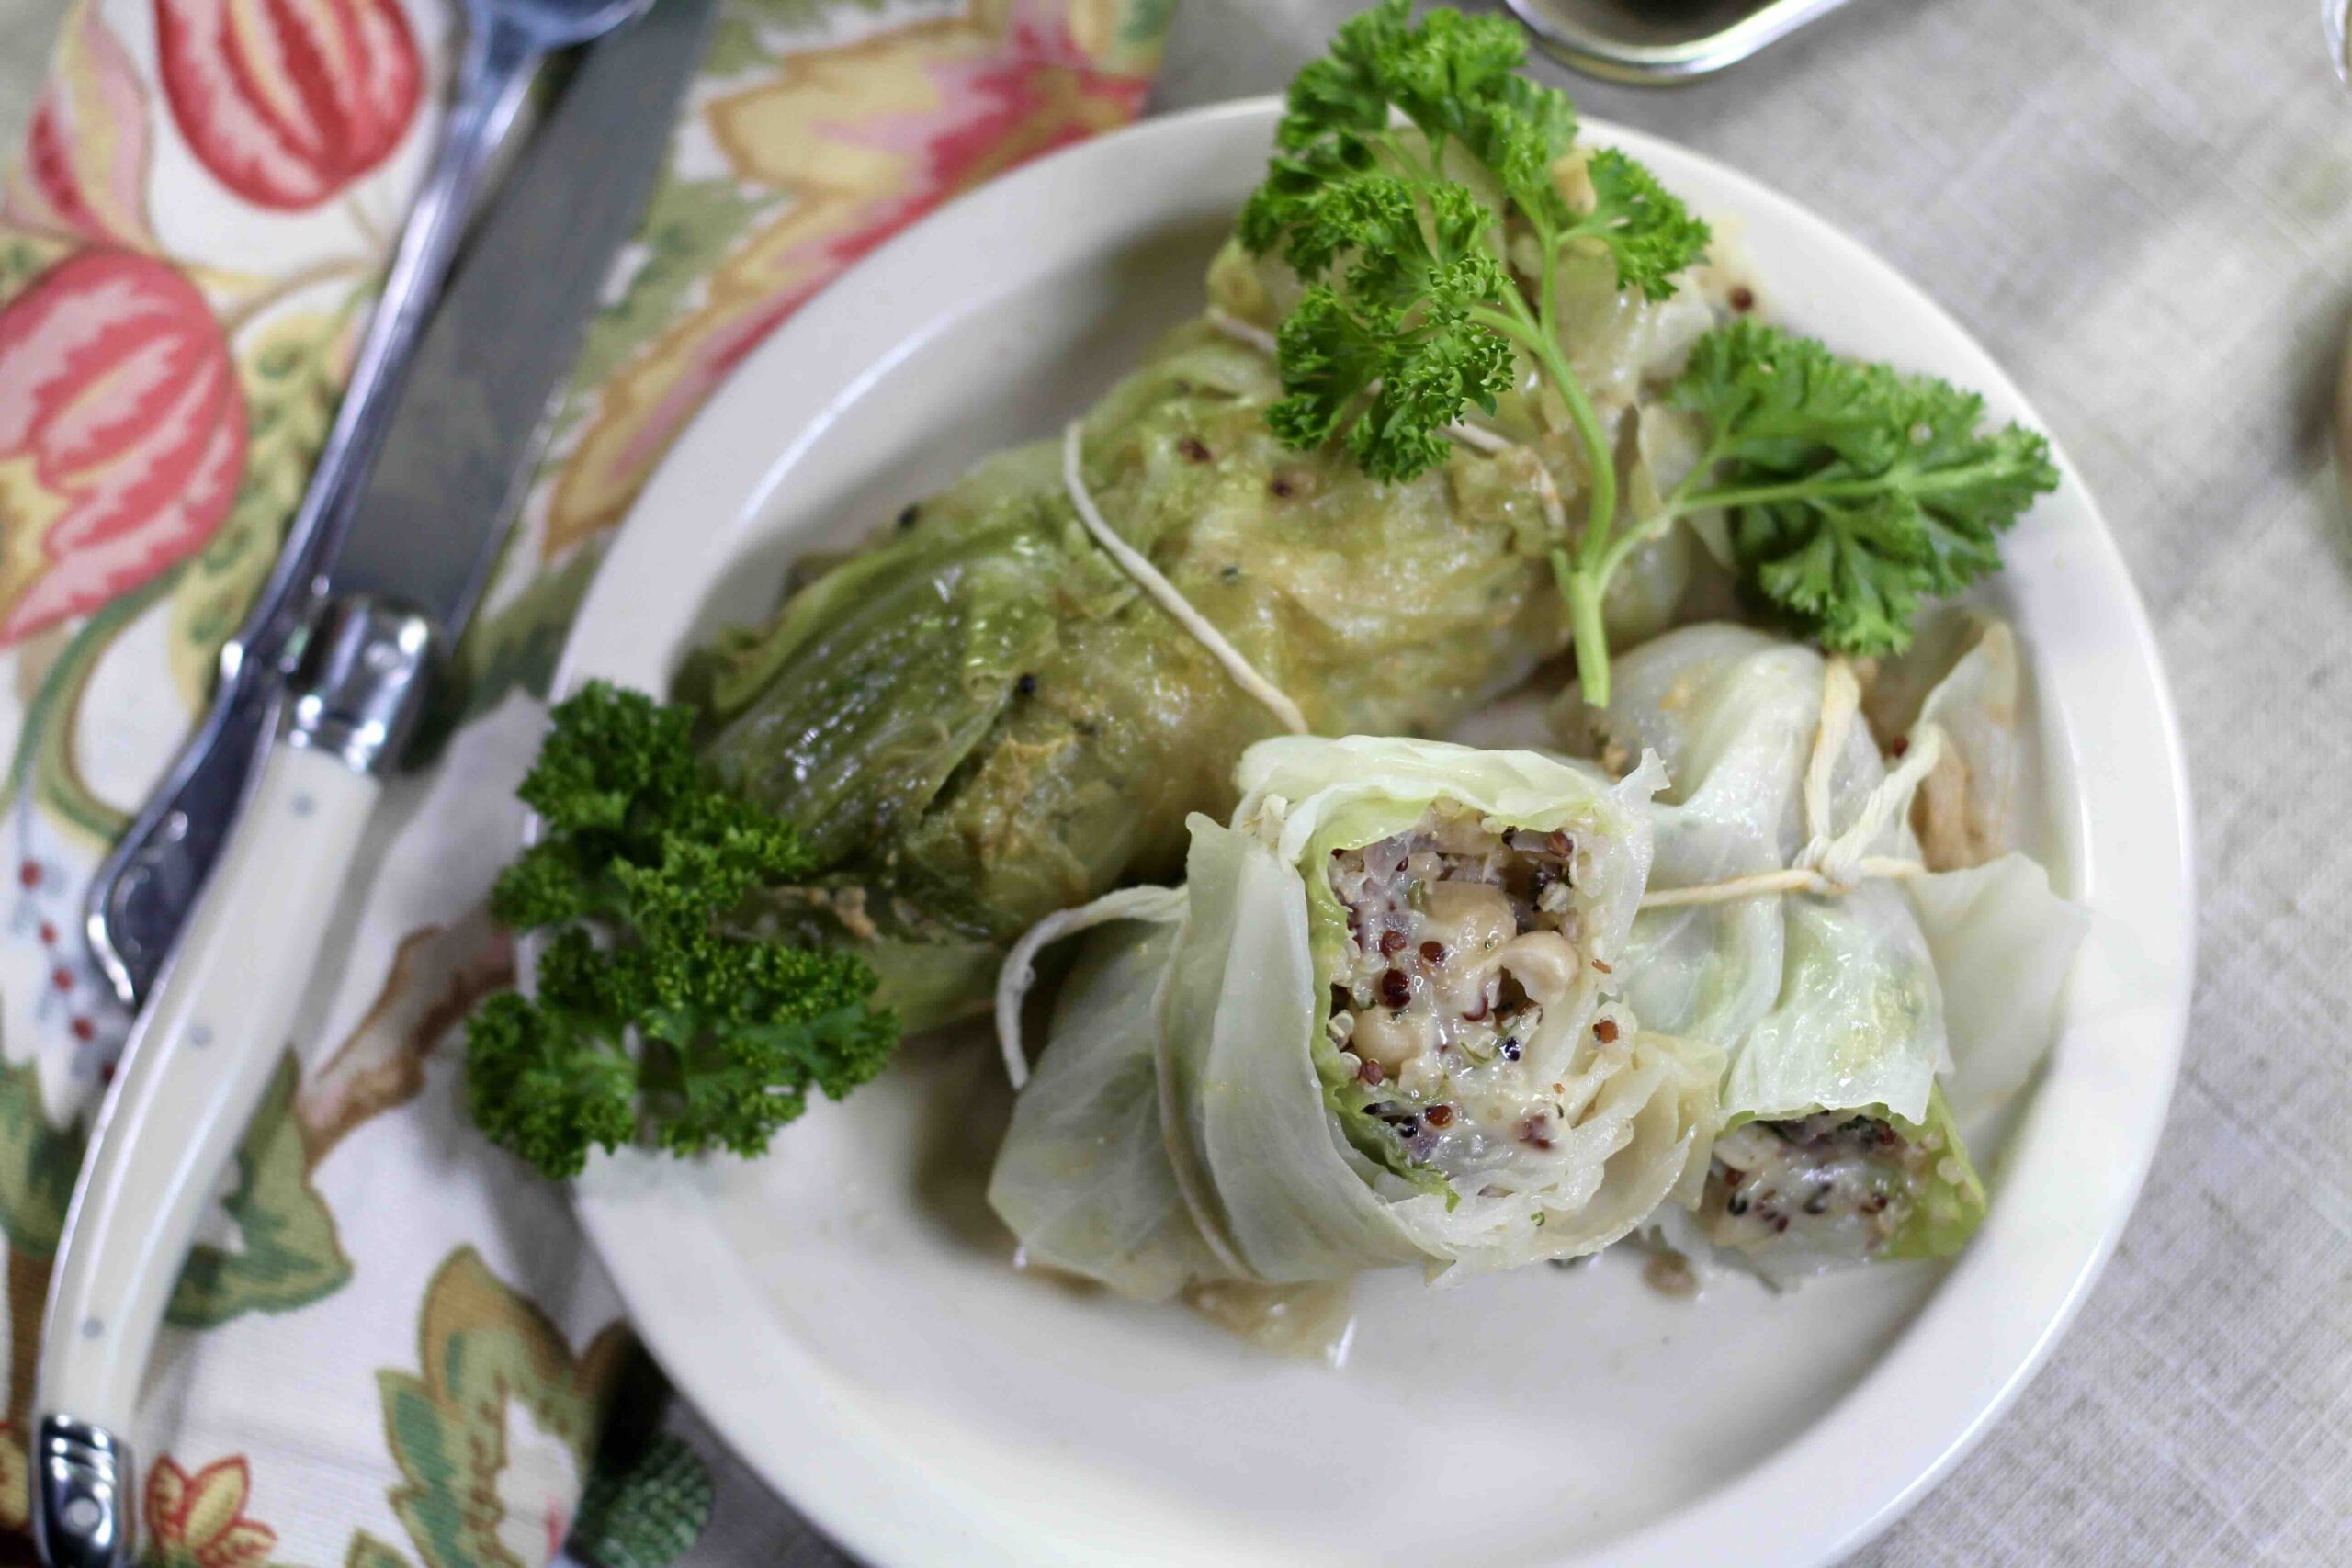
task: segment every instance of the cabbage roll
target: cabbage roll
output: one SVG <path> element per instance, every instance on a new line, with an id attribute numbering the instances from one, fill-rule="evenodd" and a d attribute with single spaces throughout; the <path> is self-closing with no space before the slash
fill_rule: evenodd
<path id="1" fill-rule="evenodd" d="M 1589 1254 L 1627 1234 L 1668 1198 L 1696 1201 L 1713 1131 L 1720 1053 L 1644 1028 L 1614 991 L 1651 851 L 1642 807 L 1659 776 L 1646 768 L 1613 786 L 1592 772 L 1542 756 L 1398 739 L 1283 739 L 1253 745 L 1238 769 L 1242 799 L 1230 827 L 1194 815 L 1183 888 L 1119 894 L 1061 992 L 1035 1075 L 1021 1091 L 989 1192 L 1030 1259 L 1151 1300 L 1215 1280 L 1290 1286 L 1409 1263 L 1438 1276 Z"/>
<path id="2" fill-rule="evenodd" d="M 1007 944 L 1041 918 L 1126 883 L 1174 877 L 1187 852 L 1186 816 L 1231 811 L 1234 765 L 1247 745 L 1279 729 L 1272 716 L 1087 536 L 1065 490 L 1054 445 L 1046 442 L 993 457 L 797 588 L 764 627 L 733 631 L 688 663 L 675 694 L 701 709 L 706 753 L 728 780 L 797 826 L 828 866 L 806 886 L 772 889 L 744 919 L 752 934 L 858 949 L 882 975 L 880 1000 L 914 1031 L 983 1009 Z M 1107 523 L 1323 734 L 1441 733 L 1565 649 L 1566 618 L 1548 558 L 1586 478 L 1577 437 L 1532 389 L 1502 399 L 1485 440 L 1409 482 L 1374 482 L 1338 444 L 1306 454 L 1283 447 L 1265 421 L 1282 389 L 1264 343 L 1299 291 L 1287 266 L 1229 244 L 1209 269 L 1209 315 L 1175 332 L 1084 419 L 1084 482 Z M 1583 258 L 1558 270 L 1562 333 L 1616 433 L 1627 502 L 1672 487 L 1696 459 L 1687 416 L 1655 400 L 1735 286 L 1727 273 L 1700 268 L 1668 302 L 1620 295 L 1610 269 Z M 1628 562 L 1605 604 L 1611 641 L 1633 641 L 1668 623 L 1691 575 L 1691 536 L 1679 527 Z"/>
<path id="3" fill-rule="evenodd" d="M 1711 623 L 1672 632 L 1623 657 L 1611 707 L 1594 711 L 1571 689 L 1555 713 L 1570 748 L 1610 761 L 1655 750 L 1671 780 L 1651 809 L 1656 843 L 1649 907 L 1634 921 L 1623 963 L 1626 999 L 1648 1026 L 1718 1043 L 1728 1055 L 1721 1104 L 1726 1130 L 1713 1147 L 1696 1227 L 1705 1239 L 1781 1278 L 1869 1258 L 1947 1255 L 1962 1246 L 1982 1220 L 1986 1201 L 1951 1101 L 1963 1086 L 1972 1118 L 2016 1090 L 2049 1045 L 2083 919 L 2030 860 L 2014 853 L 1951 876 L 1924 875 L 1905 789 L 1964 750 L 1939 727 L 1910 774 L 1888 790 L 1889 761 L 1857 711 L 1858 683 L 1824 733 L 1824 703 L 1835 674 L 1819 653 L 1746 626 Z M 1839 891 L 1787 890 L 1658 908 L 1672 894 L 1783 872 L 1834 840 L 1868 872 Z M 1914 710 L 1922 724 L 1895 747 L 1907 754 L 1937 716 L 1963 712 L 1982 730 L 1986 670 L 1972 652 Z M 2005 627 L 1987 658 L 2012 656 Z"/>
<path id="4" fill-rule="evenodd" d="M 791 595 L 766 627 L 729 637 L 683 671 L 678 694 L 704 714 L 707 755 L 729 781 L 797 826 L 829 867 L 808 886 L 773 889 L 747 919 L 755 933 L 856 947 L 872 957 L 904 1022 L 917 1029 L 984 1008 L 1005 947 L 1037 919 L 1129 881 L 1172 878 L 1187 853 L 1186 815 L 1231 811 L 1236 760 L 1276 721 L 1084 534 L 1049 444 L 1001 455 L 906 513 L 868 547 Z M 1522 679 L 1565 643 L 1564 611 L 1549 573 L 1532 453 L 1460 451 L 1448 465 L 1404 484 L 1367 480 L 1343 452 L 1291 453 L 1265 427 L 1265 407 L 1280 391 L 1263 355 L 1200 326 L 1182 330 L 1086 417 L 1084 478 L 1104 518 L 1322 731 L 1412 732 L 1439 728 Z"/>

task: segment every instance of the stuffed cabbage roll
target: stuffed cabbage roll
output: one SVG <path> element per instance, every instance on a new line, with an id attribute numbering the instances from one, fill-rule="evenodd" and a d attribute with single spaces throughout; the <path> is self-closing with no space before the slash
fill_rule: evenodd
<path id="1" fill-rule="evenodd" d="M 808 886 L 770 890 L 750 928 L 760 934 L 858 949 L 873 961 L 905 1026 L 917 1030 L 983 1008 L 1006 945 L 1039 919 L 1125 883 L 1173 877 L 1187 851 L 1187 814 L 1227 815 L 1241 750 L 1281 727 L 1082 527 L 1050 442 L 989 460 L 789 594 L 766 626 L 730 633 L 683 671 L 677 695 L 702 709 L 707 753 L 725 777 L 797 826 L 828 864 Z M 1266 424 L 1282 389 L 1266 345 L 1299 288 L 1288 266 L 1229 244 L 1208 273 L 1209 314 L 1171 335 L 1084 419 L 1082 479 L 1103 520 L 1322 734 L 1438 733 L 1520 682 L 1566 644 L 1566 615 L 1548 558 L 1586 482 L 1581 449 L 1564 415 L 1530 390 L 1504 397 L 1482 438 L 1412 481 L 1376 482 L 1336 443 L 1308 453 L 1287 449 Z M 1561 333 L 1618 435 L 1623 492 L 1633 498 L 1672 487 L 1696 460 L 1686 415 L 1659 406 L 1659 394 L 1736 286 L 1727 272 L 1699 268 L 1667 302 L 1621 295 L 1610 268 L 1581 257 L 1559 270 Z M 1650 635 L 1671 616 L 1690 575 L 1691 540 L 1679 528 L 1629 560 L 1605 606 L 1611 642 Z"/>
<path id="2" fill-rule="evenodd" d="M 1871 1258 L 1947 1255 L 1965 1243 L 1986 1204 L 1951 1101 L 1964 1088 L 1971 1114 L 1989 1109 L 2023 1082 L 2054 1034 L 2061 990 L 2082 931 L 2081 913 L 2052 894 L 2041 868 L 2014 853 L 1952 876 L 1927 875 L 1908 816 L 1917 786 L 1961 746 L 1932 722 L 1983 684 L 1983 667 L 1963 661 L 1923 701 L 1893 769 L 1860 715 L 1860 685 L 1850 668 L 1750 627 L 1713 623 L 1674 631 L 1620 660 L 1612 705 L 1597 712 L 1570 690 L 1555 715 L 1570 747 L 1610 761 L 1655 750 L 1671 781 L 1652 808 L 1656 852 L 1647 907 L 1633 926 L 1623 960 L 1626 998 L 1646 1025 L 1717 1043 L 1728 1053 L 1722 1106 L 1726 1130 L 1713 1147 L 1697 1229 L 1777 1277 Z"/>
<path id="3" fill-rule="evenodd" d="M 1286 1286 L 1408 1263 L 1442 1275 L 1589 1254 L 1626 1234 L 1670 1197 L 1695 1201 L 1714 1123 L 1720 1053 L 1645 1029 L 1613 991 L 1651 852 L 1642 806 L 1660 777 L 1646 768 L 1616 784 L 1552 758 L 1408 740 L 1281 739 L 1252 746 L 1238 771 L 1243 798 L 1230 827 L 1194 815 L 1184 887 L 1114 894 L 1060 997 L 1035 1073 L 1022 1089 L 989 1192 L 1030 1259 L 1148 1299 L 1221 1279 Z M 1025 983 L 1025 951 L 1008 970 L 1008 996 Z M 999 1011 L 1017 1048 L 1017 1008 Z"/>
<path id="4" fill-rule="evenodd" d="M 1231 810 L 1233 768 L 1246 745 L 1278 729 L 1275 719 L 1083 532 L 1050 444 L 1002 455 L 902 515 L 882 537 L 788 598 L 768 626 L 730 637 L 687 667 L 678 693 L 704 712 L 707 754 L 726 777 L 797 826 L 829 867 L 808 886 L 769 893 L 756 930 L 865 951 L 910 1030 L 984 1008 L 1005 947 L 1038 919 L 1132 880 L 1172 877 L 1187 852 L 1186 815 Z M 1396 485 L 1367 480 L 1344 453 L 1286 451 L 1265 425 L 1265 407 L 1280 391 L 1265 356 L 1198 326 L 1180 332 L 1087 417 L 1083 477 L 1102 516 L 1321 731 L 1408 732 L 1437 728 L 1521 679 L 1565 641 L 1532 452 L 1461 450 L 1444 468 Z"/>

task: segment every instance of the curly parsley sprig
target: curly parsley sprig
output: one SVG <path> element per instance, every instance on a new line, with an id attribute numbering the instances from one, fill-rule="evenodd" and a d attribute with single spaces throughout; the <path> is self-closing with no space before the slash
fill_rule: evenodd
<path id="1" fill-rule="evenodd" d="M 1702 338 L 1669 395 L 1672 403 L 1702 415 L 1711 436 L 1699 464 L 1653 513 L 1611 544 L 1601 564 L 1604 576 L 1678 518 L 1713 509 L 1729 513 L 1736 560 L 1753 587 L 1804 624 L 1827 648 L 1856 654 L 1897 653 L 1909 646 L 1913 615 L 1922 599 L 1953 593 L 1999 567 L 1996 536 L 2059 480 L 2044 436 L 2014 424 L 1985 431 L 1984 399 L 1931 378 L 1904 374 L 1885 365 L 1842 360 L 1817 342 L 1743 319 Z"/>
<path id="2" fill-rule="evenodd" d="M 488 999 L 468 1023 L 469 1111 L 484 1133 L 554 1179 L 578 1175 L 592 1146 L 614 1147 L 644 1138 L 671 1152 L 763 1153 L 775 1130 L 803 1113 L 811 1087 L 836 1100 L 879 1073 L 899 1037 L 895 1017 L 871 1004 L 876 976 L 856 954 L 803 949 L 735 933 L 722 924 L 754 889 L 800 877 L 814 868 L 797 831 L 728 791 L 695 755 L 692 712 L 596 682 L 559 706 L 538 759 L 518 792 L 544 821 L 548 836 L 501 874 L 492 894 L 492 913 L 508 927 L 557 931 L 539 959 L 536 1000 L 507 992 Z"/>
<path id="3" fill-rule="evenodd" d="M 1711 232 L 1643 166 L 1617 150 L 1596 151 L 1583 164 L 1589 205 L 1571 204 L 1554 172 L 1576 142 L 1577 114 L 1566 96 L 1520 75 L 1524 39 L 1509 20 L 1436 9 L 1416 24 L 1407 0 L 1386 0 L 1341 26 L 1328 52 L 1294 79 L 1268 175 L 1240 216 L 1244 245 L 1281 255 L 1308 286 L 1276 335 L 1283 397 L 1269 413 L 1276 433 L 1302 449 L 1337 438 L 1373 478 L 1408 479 L 1443 459 L 1447 430 L 1474 407 L 1492 415 L 1524 352 L 1559 397 L 1584 451 L 1589 476 L 1582 536 L 1551 548 L 1589 698 L 1606 705 L 1610 683 L 1602 609 L 1608 584 L 1632 551 L 1693 511 L 1731 510 L 1738 559 L 1751 587 L 1804 621 L 1828 645 L 1859 652 L 1901 648 L 1919 596 L 1950 592 L 1998 564 L 1991 537 L 2055 479 L 2041 439 L 2014 427 L 1980 436 L 1981 400 L 1938 382 L 1838 361 L 1819 345 L 1743 321 L 1703 341 L 1671 400 L 1707 417 L 1711 446 L 1698 470 L 1657 511 L 1620 529 L 1614 455 L 1595 407 L 1560 345 L 1555 310 L 1558 259 L 1570 247 L 1598 248 L 1611 258 L 1618 288 L 1662 301 L 1706 252 Z M 1514 225 L 1532 240 L 1537 276 L 1515 277 L 1505 240 Z"/>

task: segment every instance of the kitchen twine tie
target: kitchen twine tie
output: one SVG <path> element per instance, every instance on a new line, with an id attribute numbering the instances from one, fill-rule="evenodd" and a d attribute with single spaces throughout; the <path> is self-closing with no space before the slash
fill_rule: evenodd
<path id="1" fill-rule="evenodd" d="M 1290 734 L 1308 734 L 1312 732 L 1296 703 L 1252 666 L 1242 653 L 1144 556 L 1118 536 L 1103 517 L 1085 484 L 1082 473 L 1082 421 L 1072 421 L 1064 431 L 1062 471 L 1066 491 L 1087 531 L 1115 564 L 1206 649 L 1242 690 L 1264 705 Z"/>
<path id="2" fill-rule="evenodd" d="M 1927 868 L 1918 859 L 1868 854 L 1866 847 L 1907 808 L 1914 793 L 1942 756 L 1943 731 L 1931 721 L 1916 725 L 1901 763 L 1871 792 L 1852 823 L 1841 833 L 1831 835 L 1830 786 L 1836 762 L 1852 731 L 1859 713 L 1860 683 L 1849 660 L 1832 655 L 1825 667 L 1821 712 L 1803 789 L 1809 840 L 1788 868 L 1715 883 L 1645 893 L 1642 908 L 1707 905 L 1757 896 L 1799 892 L 1827 896 L 1845 895 L 1870 879 L 1897 879 L 1925 874 Z"/>

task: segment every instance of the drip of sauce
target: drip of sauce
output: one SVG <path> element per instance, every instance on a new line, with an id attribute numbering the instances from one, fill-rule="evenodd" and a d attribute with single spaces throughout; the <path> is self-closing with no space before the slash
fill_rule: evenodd
<path id="1" fill-rule="evenodd" d="M 1657 1293 L 1676 1299 L 1694 1298 L 1699 1292 L 1700 1280 L 1689 1259 L 1680 1252 L 1667 1248 L 1652 1252 L 1644 1264 L 1642 1275 L 1644 1283 Z"/>
<path id="2" fill-rule="evenodd" d="M 1334 1369 L 1343 1366 L 1355 1327 L 1351 1280 L 1340 1280 L 1282 1285 L 1236 1280 L 1195 1282 L 1184 1291 L 1185 1303 L 1222 1327 L 1261 1348 L 1283 1356 L 1320 1359 Z"/>

